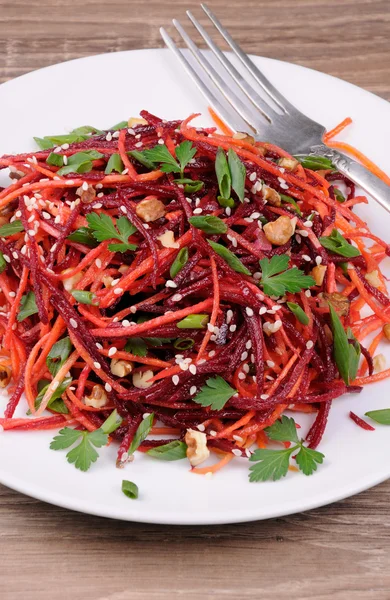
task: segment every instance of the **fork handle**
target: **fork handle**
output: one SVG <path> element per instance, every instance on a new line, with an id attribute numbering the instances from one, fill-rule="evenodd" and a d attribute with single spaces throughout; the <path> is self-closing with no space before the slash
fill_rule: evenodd
<path id="1" fill-rule="evenodd" d="M 343 174 L 360 187 L 369 195 L 390 212 L 390 186 L 388 185 L 362 165 L 353 159 L 344 154 L 337 151 L 325 145 L 311 146 L 311 151 L 315 154 L 330 159 L 337 169 Z"/>

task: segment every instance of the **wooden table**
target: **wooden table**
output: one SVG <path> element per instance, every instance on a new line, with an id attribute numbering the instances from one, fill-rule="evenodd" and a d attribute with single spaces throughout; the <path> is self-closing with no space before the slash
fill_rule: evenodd
<path id="1" fill-rule="evenodd" d="M 1 558 L 0 597 L 4 600 L 87 600 L 228 599 L 232 598 L 272 600 L 296 599 L 313 600 L 389 600 L 390 593 L 390 537 L 389 512 L 390 486 L 388 482 L 344 502 L 302 514 L 259 523 L 210 527 L 167 527 L 117 522 L 75 513 L 41 503 L 0 486 L 0 554 Z M 213 7 L 246 51 L 290 61 L 330 73 L 361 86 L 390 100 L 390 0 L 209 0 Z M 0 82 L 47 65 L 83 56 L 126 49 L 162 46 L 157 26 L 168 26 L 171 17 L 183 17 L 185 8 L 197 8 L 197 2 L 189 0 L 142 1 L 130 0 L 15 0 L 0 0 Z"/>

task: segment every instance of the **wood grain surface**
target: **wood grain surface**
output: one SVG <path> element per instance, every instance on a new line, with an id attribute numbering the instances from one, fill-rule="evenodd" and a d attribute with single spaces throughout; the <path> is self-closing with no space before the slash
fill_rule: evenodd
<path id="1" fill-rule="evenodd" d="M 390 523 L 389 519 L 390 481 L 355 497 L 331 506 L 284 518 L 249 524 L 209 527 L 167 527 L 117 522 L 71 512 L 36 501 L 0 486 L 0 554 L 1 558 L 0 597 L 4 600 L 111 600 L 210 599 L 390 600 Z M 210 4 L 246 51 L 293 62 L 338 76 L 390 100 L 390 0 L 210 0 Z M 197 10 L 197 2 L 189 0 L 144 1 L 128 0 L 0 0 L 0 82 L 41 67 L 70 59 L 105 52 L 162 46 L 158 31 L 160 25 L 169 26 L 171 17 L 184 18 L 185 8 Z"/>

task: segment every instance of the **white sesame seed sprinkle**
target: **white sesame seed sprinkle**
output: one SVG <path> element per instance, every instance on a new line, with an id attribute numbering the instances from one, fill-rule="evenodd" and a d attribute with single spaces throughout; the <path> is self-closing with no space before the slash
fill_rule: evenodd
<path id="1" fill-rule="evenodd" d="M 108 356 L 110 357 L 114 356 L 117 352 L 117 348 L 113 346 L 112 348 L 111 346 L 108 352 Z"/>
<path id="2" fill-rule="evenodd" d="M 297 233 L 299 234 L 303 237 L 308 237 L 309 234 L 308 233 L 306 230 L 298 230 Z"/>
<path id="3" fill-rule="evenodd" d="M 197 369 L 196 365 L 192 364 L 189 367 L 189 371 L 194 375 L 196 375 L 197 371 Z"/>
<path id="4" fill-rule="evenodd" d="M 101 259 L 97 258 L 96 260 L 95 258 L 95 265 L 100 269 L 102 267 L 102 263 Z"/>
<path id="5" fill-rule="evenodd" d="M 129 327 L 131 325 L 130 321 L 125 319 L 125 320 L 122 321 L 122 325 L 125 327 Z"/>
<path id="6" fill-rule="evenodd" d="M 172 301 L 174 302 L 178 302 L 182 300 L 182 295 L 180 294 L 176 294 L 172 297 Z"/>
<path id="7" fill-rule="evenodd" d="M 201 214 L 203 211 L 203 209 L 199 207 L 197 208 L 195 208 L 193 212 L 195 213 L 193 214 Z"/>
<path id="8" fill-rule="evenodd" d="M 101 369 L 101 364 L 99 362 L 95 361 L 94 362 L 93 364 L 96 369 Z"/>
<path id="9" fill-rule="evenodd" d="M 249 175 L 249 180 L 253 182 L 256 180 L 257 176 L 256 172 L 255 171 L 253 172 Z"/>
<path id="10" fill-rule="evenodd" d="M 107 392 L 111 392 L 112 391 L 112 387 L 109 383 L 105 383 L 105 389 Z"/>
<path id="11" fill-rule="evenodd" d="M 194 395 L 197 391 L 197 387 L 195 386 L 191 386 L 190 391 L 190 395 Z"/>
<path id="12" fill-rule="evenodd" d="M 305 292 L 305 296 L 307 297 L 311 297 L 311 292 L 310 290 L 306 290 Z"/>
<path id="13" fill-rule="evenodd" d="M 119 295 L 123 294 L 123 290 L 124 291 L 122 288 L 119 287 L 114 289 L 114 293 L 115 295 Z"/>
<path id="14" fill-rule="evenodd" d="M 70 324 L 73 328 L 77 328 L 78 325 L 76 320 L 73 318 L 71 318 L 69 322 L 70 322 Z"/>
<path id="15" fill-rule="evenodd" d="M 241 361 L 243 361 L 247 359 L 248 357 L 248 352 L 244 351 L 241 355 Z"/>
<path id="16" fill-rule="evenodd" d="M 209 432 L 210 436 L 215 437 L 217 436 L 217 432 L 214 430 L 210 430 Z"/>
<path id="17" fill-rule="evenodd" d="M 178 385 L 180 380 L 179 379 L 178 375 L 174 375 L 172 378 L 172 381 L 175 386 Z"/>
<path id="18" fill-rule="evenodd" d="M 127 212 L 127 208 L 123 205 L 121 205 L 120 207 L 121 213 L 122 211 L 125 215 Z"/>
<path id="19" fill-rule="evenodd" d="M 252 348 L 252 341 L 250 340 L 249 339 L 246 343 L 246 349 L 248 350 Z"/>
<path id="20" fill-rule="evenodd" d="M 97 344 L 95 344 L 98 349 L 101 350 L 103 349 L 103 347 L 101 343 L 97 342 L 95 343 Z"/>
<path id="21" fill-rule="evenodd" d="M 254 313 L 252 308 L 248 307 L 246 307 L 246 314 L 250 317 L 252 317 Z"/>
<path id="22" fill-rule="evenodd" d="M 246 377 L 247 376 L 243 373 L 241 371 L 238 375 L 238 378 L 242 380 L 244 380 Z"/>
<path id="23" fill-rule="evenodd" d="M 208 355 L 211 359 L 214 355 L 215 356 L 216 353 L 215 350 L 211 350 L 208 354 Z"/>
<path id="24" fill-rule="evenodd" d="M 306 348 L 309 349 L 311 349 L 314 345 L 313 341 L 311 340 L 309 340 L 306 344 Z"/>
<path id="25" fill-rule="evenodd" d="M 242 456 L 242 451 L 238 449 L 233 449 L 232 452 L 235 456 Z"/>
<path id="26" fill-rule="evenodd" d="M 265 307 L 261 307 L 259 310 L 259 315 L 263 315 L 263 314 L 267 313 L 267 308 Z"/>
<path id="27" fill-rule="evenodd" d="M 321 256 L 317 256 L 315 260 L 316 264 L 319 265 L 322 263 L 322 258 Z"/>
<path id="28" fill-rule="evenodd" d="M 171 280 L 167 280 L 165 284 L 165 287 L 172 288 L 177 288 L 177 284 L 173 281 Z"/>
<path id="29" fill-rule="evenodd" d="M 9 296 L 13 298 L 16 296 L 16 292 L 12 291 L 10 293 L 9 291 Z"/>
<path id="30" fill-rule="evenodd" d="M 136 148 L 140 148 L 144 145 L 143 144 L 140 140 L 140 142 L 137 142 L 135 145 Z"/>
<path id="31" fill-rule="evenodd" d="M 229 328 L 230 332 L 235 332 L 237 328 L 237 325 L 235 324 L 231 324 Z"/>
<path id="32" fill-rule="evenodd" d="M 241 436 L 235 434 L 235 435 L 232 436 L 234 440 L 240 443 L 243 443 L 244 440 L 243 439 Z"/>
<path id="33" fill-rule="evenodd" d="M 306 261 L 309 262 L 311 261 L 311 257 L 308 255 L 304 254 L 303 256 L 302 254 L 302 258 Z"/>
<path id="34" fill-rule="evenodd" d="M 14 250 L 12 254 L 13 258 L 18 259 L 18 253 L 15 251 Z"/>

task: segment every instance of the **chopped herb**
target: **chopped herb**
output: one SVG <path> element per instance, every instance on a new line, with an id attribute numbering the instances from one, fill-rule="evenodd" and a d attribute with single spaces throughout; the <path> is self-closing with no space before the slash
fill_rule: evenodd
<path id="1" fill-rule="evenodd" d="M 222 148 L 218 148 L 216 156 L 215 165 L 215 169 L 221 198 L 226 200 L 230 199 L 231 191 L 231 187 L 232 181 L 228 163 L 225 152 Z"/>
<path id="2" fill-rule="evenodd" d="M 331 235 L 329 236 L 320 237 L 319 240 L 322 246 L 334 253 L 348 258 L 355 257 L 360 255 L 360 251 L 355 247 L 348 243 L 342 235 L 337 229 L 333 229 Z"/>
<path id="3" fill-rule="evenodd" d="M 154 170 L 156 168 L 155 167 L 154 163 L 149 160 L 145 157 L 143 152 L 134 150 L 132 151 L 127 152 L 128 155 L 141 164 L 150 170 Z"/>
<path id="4" fill-rule="evenodd" d="M 175 151 L 177 159 L 179 160 L 180 166 L 180 171 L 183 175 L 184 170 L 187 165 L 194 157 L 198 149 L 194 148 L 191 141 L 186 140 L 176 147 Z"/>
<path id="5" fill-rule="evenodd" d="M 333 339 L 334 357 L 337 367 L 342 378 L 347 385 L 354 380 L 356 376 L 361 353 L 360 346 L 349 327 L 346 333 L 338 315 L 330 303 L 329 302 L 329 307 Z"/>
<path id="6" fill-rule="evenodd" d="M 96 134 L 101 135 L 105 133 L 104 131 L 91 126 L 81 126 L 79 127 L 74 129 L 70 132 L 73 134 L 84 137 L 84 139 L 88 139 L 89 138 L 91 134 L 96 136 Z"/>
<path id="7" fill-rule="evenodd" d="M 308 476 L 314 473 L 317 469 L 317 464 L 322 464 L 324 455 L 303 445 L 303 440 L 299 440 L 294 419 L 283 416 L 271 426 L 265 429 L 265 431 L 269 439 L 282 442 L 293 442 L 293 446 L 282 450 L 262 449 L 256 450 L 249 459 L 252 462 L 256 462 L 256 464 L 250 467 L 250 473 L 249 478 L 251 482 L 271 480 L 276 481 L 287 475 L 290 458 L 295 451 L 299 450 L 296 456 L 296 461 L 299 468 L 304 474 Z"/>
<path id="8" fill-rule="evenodd" d="M 56 389 L 51 396 L 47 405 L 47 409 L 57 413 L 64 414 L 68 414 L 69 411 L 61 397 L 72 382 L 72 378 L 66 376 Z M 35 400 L 35 409 L 38 409 L 47 390 L 50 384 L 50 380 L 43 379 L 38 382 L 38 394 Z M 31 414 L 29 410 L 27 414 Z"/>
<path id="9" fill-rule="evenodd" d="M 287 204 L 291 204 L 295 210 L 296 213 L 300 216 L 302 216 L 302 213 L 295 199 L 287 195 L 281 193 L 279 194 L 282 201 Z"/>
<path id="10" fill-rule="evenodd" d="M 137 499 L 139 494 L 138 486 L 134 483 L 128 480 L 123 480 L 122 483 L 122 491 L 128 498 L 133 499 Z"/>
<path id="11" fill-rule="evenodd" d="M 185 350 L 189 349 L 193 347 L 195 342 L 192 338 L 178 338 L 173 344 L 174 348 L 180 350 Z"/>
<path id="12" fill-rule="evenodd" d="M 122 121 L 109 128 L 110 131 L 117 131 L 128 127 L 128 121 Z"/>
<path id="13" fill-rule="evenodd" d="M 232 208 L 235 206 L 235 202 L 233 198 L 229 197 L 231 198 L 226 199 L 221 196 L 217 196 L 217 198 L 219 205 L 225 208 L 230 207 L 228 208 Z"/>
<path id="14" fill-rule="evenodd" d="M 104 433 L 109 435 L 118 429 L 121 424 L 122 424 L 123 420 L 116 409 L 113 410 L 113 411 L 101 426 L 101 429 Z"/>
<path id="15" fill-rule="evenodd" d="M 304 325 L 308 325 L 309 321 L 309 318 L 304 311 L 298 304 L 291 302 L 287 302 L 286 304 L 291 311 L 298 320 L 299 321 Z"/>
<path id="16" fill-rule="evenodd" d="M 271 259 L 265 258 L 259 261 L 261 266 L 262 276 L 260 284 L 267 295 L 276 296 L 282 296 L 287 292 L 295 293 L 315 285 L 314 279 L 310 276 L 305 275 L 302 271 L 295 267 L 288 269 L 289 255 L 274 255 Z"/>
<path id="17" fill-rule="evenodd" d="M 128 340 L 125 346 L 124 350 L 129 353 L 141 357 L 145 357 L 147 354 L 147 347 L 146 343 L 142 338 L 138 337 L 133 337 Z"/>
<path id="18" fill-rule="evenodd" d="M 11 223 L 8 223 L 0 227 L 0 237 L 8 237 L 20 232 L 24 231 L 24 228 L 22 223 L 20 220 L 16 220 Z"/>
<path id="19" fill-rule="evenodd" d="M 200 391 L 197 395 L 193 397 L 193 401 L 204 407 L 211 407 L 212 410 L 221 410 L 229 399 L 237 393 L 237 390 L 233 388 L 221 377 L 218 375 L 206 380 L 206 385 L 201 387 Z"/>
<path id="20" fill-rule="evenodd" d="M 333 186 L 333 190 L 336 200 L 341 203 L 345 202 L 346 199 L 342 193 L 338 188 L 334 187 Z"/>
<path id="21" fill-rule="evenodd" d="M 22 296 L 20 304 L 19 312 L 16 319 L 20 322 L 28 317 L 38 313 L 38 309 L 36 303 L 35 295 L 33 291 L 29 291 L 28 293 Z"/>
<path id="22" fill-rule="evenodd" d="M 186 456 L 187 445 L 183 442 L 179 440 L 176 440 L 171 442 L 164 445 L 153 448 L 147 451 L 147 454 L 155 458 L 166 461 L 173 461 L 180 460 L 187 457 Z"/>
<path id="23" fill-rule="evenodd" d="M 364 414 L 374 420 L 376 422 L 380 424 L 386 425 L 390 425 L 390 409 L 378 409 L 380 410 L 375 410 L 367 412 Z"/>
<path id="24" fill-rule="evenodd" d="M 135 451 L 146 438 L 148 436 L 153 425 L 154 413 L 150 413 L 147 417 L 143 419 L 138 428 L 130 445 L 128 452 L 129 455 L 132 455 Z"/>
<path id="25" fill-rule="evenodd" d="M 235 271 L 247 275 L 251 275 L 251 272 L 247 268 L 239 259 L 236 255 L 224 246 L 218 243 L 208 240 L 208 242 L 216 253 L 225 260 L 228 265 Z"/>
<path id="26" fill-rule="evenodd" d="M 187 195 L 188 194 L 194 193 L 199 191 L 203 188 L 204 184 L 202 181 L 197 180 L 193 180 L 186 178 L 180 178 L 173 181 L 177 184 L 185 185 L 184 186 L 184 191 Z"/>
<path id="27" fill-rule="evenodd" d="M 188 261 L 188 249 L 189 248 L 185 247 L 181 249 L 180 249 L 173 262 L 170 268 L 170 277 L 173 279 L 181 270 Z"/>
<path id="28" fill-rule="evenodd" d="M 95 448 L 98 448 L 106 445 L 108 441 L 108 434 L 111 433 L 120 426 L 122 420 L 117 418 L 117 410 L 114 411 L 115 417 L 110 415 L 100 428 L 90 432 L 73 429 L 66 427 L 60 430 L 51 443 L 50 448 L 54 450 L 60 450 L 68 448 L 81 439 L 80 443 L 67 453 L 66 457 L 69 463 L 74 464 L 76 468 L 86 472 L 99 456 Z"/>
<path id="29" fill-rule="evenodd" d="M 97 305 L 98 301 L 96 296 L 93 292 L 81 290 L 71 290 L 71 294 L 76 300 L 78 302 L 82 304 Z"/>
<path id="30" fill-rule="evenodd" d="M 59 167 L 62 167 L 64 163 L 62 154 L 51 152 L 47 158 L 46 160 L 47 164 Z"/>
<path id="31" fill-rule="evenodd" d="M 296 159 L 301 163 L 303 167 L 314 171 L 321 170 L 328 170 L 333 168 L 332 162 L 328 159 L 324 157 L 312 155 L 307 156 L 295 156 Z"/>
<path id="32" fill-rule="evenodd" d="M 175 153 L 178 160 L 175 159 L 170 152 L 165 144 L 157 144 L 154 148 L 143 151 L 143 155 L 149 162 L 160 164 L 160 170 L 166 173 L 180 173 L 181 177 L 183 177 L 184 170 L 188 163 L 195 155 L 197 150 L 192 145 L 191 141 L 185 141 L 175 148 Z"/>
<path id="33" fill-rule="evenodd" d="M 7 265 L 6 261 L 5 261 L 3 253 L 0 250 L 0 273 L 1 273 L 6 269 Z"/>
<path id="34" fill-rule="evenodd" d="M 67 164 L 58 170 L 57 173 L 59 175 L 66 175 L 72 173 L 85 173 L 91 171 L 93 167 L 92 161 L 103 157 L 104 155 L 100 153 L 95 150 L 86 150 L 81 152 L 78 152 L 68 157 Z"/>
<path id="35" fill-rule="evenodd" d="M 209 320 L 209 314 L 190 314 L 176 324 L 179 329 L 202 329 L 206 327 Z"/>
<path id="36" fill-rule="evenodd" d="M 110 174 L 113 170 L 121 174 L 124 169 L 124 165 L 120 156 L 121 155 L 114 153 L 116 154 L 111 154 L 104 172 L 106 173 L 104 174 Z"/>
<path id="37" fill-rule="evenodd" d="M 68 336 L 63 338 L 54 344 L 51 349 L 48 355 L 46 360 L 46 364 L 50 373 L 54 376 L 56 376 L 58 372 L 68 358 L 71 352 L 72 348 L 72 344 Z"/>
<path id="38" fill-rule="evenodd" d="M 244 201 L 245 189 L 246 170 L 244 165 L 234 150 L 230 148 L 228 152 L 228 163 L 230 171 L 231 177 L 231 184 L 233 189 L 236 193 L 241 203 Z"/>
<path id="39" fill-rule="evenodd" d="M 81 227 L 70 234 L 67 238 L 68 240 L 79 243 L 89 246 L 95 247 L 98 243 L 92 234 L 90 229 L 86 227 Z"/>
<path id="40" fill-rule="evenodd" d="M 222 234 L 227 232 L 228 228 L 226 224 L 219 218 L 210 214 L 205 216 L 193 216 L 188 219 L 191 225 L 203 231 L 208 234 Z"/>
<path id="41" fill-rule="evenodd" d="M 43 138 L 35 137 L 33 138 L 40 149 L 43 150 L 49 149 L 55 146 L 55 144 L 49 140 Z"/>
<path id="42" fill-rule="evenodd" d="M 108 244 L 108 250 L 115 252 L 125 252 L 129 250 L 135 250 L 137 245 L 128 243 L 128 238 L 136 232 L 137 230 L 126 217 L 123 216 L 116 220 L 114 225 L 112 220 L 108 215 L 104 214 L 88 213 L 86 217 L 91 231 L 96 240 L 100 242 L 107 240 L 114 239 L 120 240 L 121 244 Z"/>

